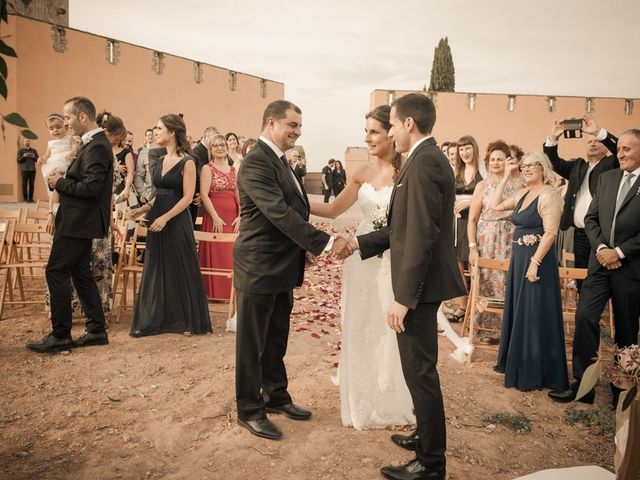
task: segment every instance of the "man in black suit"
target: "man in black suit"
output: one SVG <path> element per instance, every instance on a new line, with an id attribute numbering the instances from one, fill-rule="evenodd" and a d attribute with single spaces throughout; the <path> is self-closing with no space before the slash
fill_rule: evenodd
<path id="1" fill-rule="evenodd" d="M 614 168 L 618 168 L 619 164 L 616 156 L 617 150 L 616 144 L 618 139 L 604 129 L 599 127 L 592 116 L 588 115 L 583 118 L 582 131 L 592 136 L 589 140 L 586 154 L 587 160 L 578 158 L 567 161 L 558 156 L 558 142 L 564 131 L 564 123 L 556 121 L 550 135 L 544 145 L 544 152 L 549 158 L 555 171 L 569 182 L 560 227 L 564 231 L 574 226 L 574 244 L 575 268 L 587 268 L 591 249 L 585 230 L 585 217 L 590 203 L 595 193 L 599 176 L 603 173 Z M 583 282 L 578 281 L 578 290 Z"/>
<path id="2" fill-rule="evenodd" d="M 234 247 L 234 281 L 237 297 L 236 373 L 236 395 L 239 424 L 255 435 L 270 439 L 280 439 L 283 433 L 267 418 L 266 413 L 282 414 L 294 420 L 308 420 L 312 413 L 294 404 L 287 390 L 287 375 L 283 359 L 286 352 L 294 287 L 302 285 L 306 258 L 310 262 L 333 243 L 329 235 L 315 228 L 309 222 L 309 203 L 303 186 L 297 178 L 286 160 L 284 152 L 293 147 L 301 132 L 301 110 L 291 102 L 280 100 L 267 105 L 263 118 L 263 130 L 257 144 L 245 157 L 238 175 L 238 187 L 241 210 L 240 231 Z"/>
<path id="3" fill-rule="evenodd" d="M 436 367 L 438 351 L 436 315 L 441 302 L 464 294 L 465 290 L 454 253 L 453 208 L 455 199 L 454 178 L 449 162 L 431 135 L 436 117 L 434 104 L 428 97 L 418 94 L 409 94 L 398 99 L 392 104 L 389 136 L 394 140 L 396 151 L 403 153 L 408 152 L 408 156 L 398 175 L 390 200 L 387 227 L 350 240 L 349 251 L 359 248 L 362 259 L 367 259 L 390 248 L 392 285 L 395 300 L 387 312 L 387 321 L 392 329 L 396 331 L 403 373 L 414 404 L 417 423 L 416 433 L 410 437 L 417 457 L 405 465 L 383 467 L 380 472 L 389 479 L 444 479 L 446 474 L 445 461 L 446 437 L 444 406 Z"/>
<path id="4" fill-rule="evenodd" d="M 110 229 L 113 176 L 113 154 L 111 146 L 102 128 L 97 126 L 95 106 L 87 97 L 74 97 L 66 102 L 63 109 L 65 123 L 72 134 L 83 138 L 76 158 L 67 171 L 65 179 L 57 170 L 47 179 L 48 185 L 60 194 L 60 206 L 55 217 L 55 228 L 51 252 L 46 270 L 46 278 L 50 294 L 52 331 L 40 341 L 28 342 L 27 347 L 36 352 L 51 352 L 92 345 L 104 345 L 108 343 L 104 314 L 98 289 L 90 269 L 92 239 L 105 237 Z M 71 279 L 87 316 L 86 332 L 73 343 L 71 336 L 72 319 L 71 296 Z M 53 212 L 49 212 L 48 230 L 53 230 Z"/>
<path id="5" fill-rule="evenodd" d="M 638 342 L 640 307 L 639 293 L 640 289 L 640 129 L 631 129 L 622 134 L 617 145 L 620 168 L 603 173 L 600 177 L 597 189 L 585 218 L 586 231 L 592 248 L 588 274 L 583 284 L 576 315 L 576 326 L 573 344 L 573 375 L 576 380 L 567 391 L 553 391 L 548 394 L 554 401 L 567 402 L 575 399 L 580 381 L 586 368 L 592 363 L 597 355 L 600 337 L 600 317 L 610 297 L 613 303 L 616 345 L 621 348 Z M 586 403 L 593 403 L 596 393 L 592 390 L 580 400 Z M 615 405 L 619 390 L 612 385 Z"/>
<path id="6" fill-rule="evenodd" d="M 327 165 L 322 169 L 321 174 L 322 188 L 322 192 L 324 196 L 324 203 L 328 203 L 330 197 L 333 190 L 333 169 L 335 161 L 334 159 L 330 159 Z"/>

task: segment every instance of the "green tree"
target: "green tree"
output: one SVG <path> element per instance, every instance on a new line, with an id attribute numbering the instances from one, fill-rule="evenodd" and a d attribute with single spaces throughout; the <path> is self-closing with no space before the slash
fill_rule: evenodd
<path id="1" fill-rule="evenodd" d="M 436 92 L 451 92 L 455 91 L 455 71 L 451 51 L 447 37 L 441 38 L 434 51 L 434 55 L 431 73 L 431 77 L 429 91 Z"/>
<path id="2" fill-rule="evenodd" d="M 8 66 L 5 57 L 10 57 L 17 58 L 16 50 L 4 41 L 4 37 L 0 36 L 0 95 L 6 100 L 8 96 L 8 90 L 6 80 L 8 76 Z M 5 139 L 5 132 L 6 128 L 5 123 L 17 127 L 23 137 L 31 139 L 38 139 L 37 135 L 29 129 L 26 121 L 18 112 L 13 112 L 8 114 L 0 113 L 0 129 L 3 139 Z M 7 0 L 0 0 L 0 28 L 3 23 L 8 23 L 8 7 L 9 5 Z M 21 0 L 26 7 L 31 3 L 31 0 Z"/>

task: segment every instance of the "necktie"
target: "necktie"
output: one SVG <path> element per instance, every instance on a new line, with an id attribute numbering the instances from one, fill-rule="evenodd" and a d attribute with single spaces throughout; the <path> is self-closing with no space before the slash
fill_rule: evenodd
<path id="1" fill-rule="evenodd" d="M 285 167 L 290 173 L 292 180 L 298 191 L 302 194 L 302 190 L 298 180 L 295 174 L 291 168 L 286 158 L 284 155 L 280 157 L 280 159 L 283 163 Z"/>
<path id="2" fill-rule="evenodd" d="M 633 181 L 634 174 L 630 173 L 625 176 L 624 180 L 617 197 L 611 231 L 610 240 L 611 246 L 615 246 L 615 229 L 617 213 L 621 206 L 626 196 L 630 190 L 632 185 Z"/>

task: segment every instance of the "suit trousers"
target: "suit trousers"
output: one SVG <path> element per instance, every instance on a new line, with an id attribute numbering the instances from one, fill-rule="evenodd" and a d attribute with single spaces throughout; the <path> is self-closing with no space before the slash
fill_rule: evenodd
<path id="1" fill-rule="evenodd" d="M 54 335 L 59 338 L 69 336 L 72 326 L 72 310 L 71 301 L 72 297 L 71 284 L 72 280 L 82 306 L 87 317 L 86 330 L 93 333 L 99 333 L 105 331 L 105 319 L 99 292 L 91 271 L 91 259 L 92 239 L 75 238 L 55 235 L 53 241 L 48 263 L 45 272 L 50 295 L 51 317 Z"/>
<path id="2" fill-rule="evenodd" d="M 416 430 L 420 438 L 420 444 L 416 451 L 417 458 L 425 465 L 431 468 L 439 468 L 445 466 L 446 434 L 445 417 L 443 401 L 437 369 L 438 349 L 437 322 L 437 313 L 440 303 L 419 303 L 415 310 L 409 310 L 405 319 L 405 331 L 396 335 L 397 339 L 403 373 L 413 401 L 417 424 Z"/>
<path id="3" fill-rule="evenodd" d="M 630 279 L 615 270 L 609 271 L 602 267 L 596 271 L 589 274 L 583 283 L 575 319 L 576 324 L 573 345 L 573 374 L 576 380 L 580 380 L 588 366 L 593 363 L 598 351 L 600 339 L 600 316 L 611 297 L 614 313 L 615 342 L 618 347 L 624 347 L 638 342 L 639 321 L 640 313 L 640 300 L 637 295 L 640 290 L 640 280 Z"/>
<path id="4" fill-rule="evenodd" d="M 575 262 L 574 264 L 575 268 L 587 268 L 589 261 L 591 249 L 591 246 L 587 237 L 584 229 L 574 228 L 574 250 Z M 578 279 L 577 284 L 578 293 L 579 291 L 580 293 L 583 281 Z"/>
<path id="5" fill-rule="evenodd" d="M 36 172 L 34 171 L 21 171 L 22 181 L 22 189 L 23 201 L 32 201 L 34 193 L 34 187 Z"/>
<path id="6" fill-rule="evenodd" d="M 265 406 L 275 407 L 293 403 L 287 390 L 288 382 L 284 359 L 287 348 L 291 312 L 293 305 L 293 291 L 270 294 L 257 294 L 237 290 L 236 375 L 236 396 L 238 416 L 241 420 L 256 420 L 266 418 Z"/>
<path id="7" fill-rule="evenodd" d="M 327 189 L 322 188 L 322 192 L 324 196 L 324 203 L 328 203 L 333 190 L 332 186 L 328 186 L 330 187 Z"/>

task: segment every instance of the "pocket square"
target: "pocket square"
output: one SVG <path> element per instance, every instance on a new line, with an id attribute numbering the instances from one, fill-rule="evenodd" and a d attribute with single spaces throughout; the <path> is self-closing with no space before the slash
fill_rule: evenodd
<path id="1" fill-rule="evenodd" d="M 403 185 L 404 184 L 400 183 L 396 185 L 396 188 L 399 188 L 403 186 Z"/>

